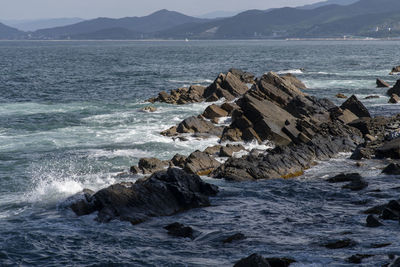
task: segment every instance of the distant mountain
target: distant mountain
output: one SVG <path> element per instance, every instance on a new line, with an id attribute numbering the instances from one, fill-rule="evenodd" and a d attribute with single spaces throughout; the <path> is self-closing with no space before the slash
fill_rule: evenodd
<path id="1" fill-rule="evenodd" d="M 233 17 L 199 24 L 192 24 L 182 25 L 172 29 L 159 33 L 161 38 L 219 39 L 281 38 L 302 37 L 341 37 L 345 35 L 368 36 L 376 36 L 387 37 L 395 35 L 400 27 L 400 20 L 397 19 L 397 13 L 400 13 L 400 0 L 361 0 L 348 6 L 336 5 L 328 5 L 312 9 L 282 8 L 267 11 L 251 10 L 243 12 Z M 383 30 L 391 28 L 391 32 Z"/>
<path id="2" fill-rule="evenodd" d="M 198 16 L 201 18 L 209 19 L 220 18 L 224 18 L 231 17 L 236 15 L 241 12 L 239 11 L 216 11 L 212 12 Z"/>
<path id="3" fill-rule="evenodd" d="M 312 4 L 306 5 L 298 7 L 296 8 L 301 9 L 313 9 L 324 6 L 329 5 L 333 5 L 331 4 L 338 5 L 344 5 L 342 6 L 350 5 L 360 0 L 328 0 L 326 1 L 319 2 Z"/>
<path id="4" fill-rule="evenodd" d="M 59 39 L 72 38 L 75 36 L 83 36 L 86 34 L 96 33 L 96 36 L 100 37 L 99 33 L 110 33 L 112 29 L 123 29 L 138 33 L 143 33 L 143 34 L 161 31 L 187 23 L 199 23 L 208 21 L 209 20 L 187 16 L 177 12 L 165 10 L 161 10 L 147 16 L 141 17 L 128 17 L 119 19 L 103 18 L 99 18 L 85 21 L 75 24 L 67 26 L 39 30 L 33 33 L 34 38 L 42 38 Z M 108 39 L 109 35 L 104 35 L 104 39 Z"/>
<path id="5" fill-rule="evenodd" d="M 84 21 L 84 19 L 78 18 L 57 18 L 53 19 L 49 19 L 27 20 L 9 20 L 1 21 L 4 23 L 8 25 L 18 29 L 22 31 L 35 31 L 41 29 L 49 28 L 58 27 L 69 25 L 77 23 Z"/>
<path id="6" fill-rule="evenodd" d="M 18 39 L 25 35 L 25 33 L 14 28 L 8 26 L 4 24 L 0 23 L 0 39 L 4 40 L 11 39 Z"/>

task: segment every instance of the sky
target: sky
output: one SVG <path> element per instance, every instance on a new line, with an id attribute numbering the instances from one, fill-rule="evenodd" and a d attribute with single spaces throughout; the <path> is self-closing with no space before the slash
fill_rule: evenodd
<path id="1" fill-rule="evenodd" d="M 252 9 L 264 9 L 288 6 L 296 6 L 318 2 L 323 0 L 249 0 L 245 1 L 241 0 L 0 0 L 0 19 L 4 20 L 9 19 L 28 19 L 51 18 L 78 17 L 86 19 L 100 17 L 110 17 L 117 18 L 129 16 L 144 16 L 161 9 L 165 9 L 172 10 L 195 16 L 201 15 L 215 11 L 240 11 Z"/>

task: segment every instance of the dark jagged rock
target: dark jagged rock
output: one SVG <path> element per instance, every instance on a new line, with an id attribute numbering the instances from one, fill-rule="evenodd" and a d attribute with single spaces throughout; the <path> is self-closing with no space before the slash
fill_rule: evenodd
<path id="1" fill-rule="evenodd" d="M 400 79 L 399 79 L 394 86 L 387 91 L 387 95 L 390 96 L 394 95 L 392 94 L 400 95 Z"/>
<path id="2" fill-rule="evenodd" d="M 221 105 L 221 108 L 228 112 L 228 115 L 231 115 L 234 110 L 239 109 L 239 107 L 237 104 L 233 103 L 230 103 L 226 102 Z"/>
<path id="3" fill-rule="evenodd" d="M 376 150 L 375 155 L 379 158 L 385 158 L 400 159 L 400 138 L 397 138 L 395 139 L 385 143 L 377 149 Z"/>
<path id="4" fill-rule="evenodd" d="M 226 238 L 221 242 L 226 243 L 231 243 L 235 241 L 238 241 L 246 239 L 246 236 L 244 234 L 240 233 L 236 233 L 236 234 L 230 236 Z"/>
<path id="5" fill-rule="evenodd" d="M 222 134 L 223 128 L 218 126 L 216 126 L 212 123 L 203 119 L 201 116 L 193 116 L 186 119 L 179 124 L 176 131 L 179 133 L 193 133 L 204 134 L 220 136 Z"/>
<path id="6" fill-rule="evenodd" d="M 188 157 L 178 154 L 177 154 L 172 158 L 171 162 L 173 166 L 177 167 L 184 168 L 187 158 Z"/>
<path id="7" fill-rule="evenodd" d="M 209 196 L 215 195 L 218 191 L 216 186 L 203 182 L 198 175 L 191 175 L 179 169 L 171 168 L 170 169 L 158 172 L 147 178 L 139 180 L 135 183 L 126 183 L 116 184 L 99 191 L 92 196 L 92 200 L 94 204 L 94 210 L 98 211 L 97 220 L 100 222 L 108 222 L 114 219 L 119 219 L 123 221 L 128 221 L 134 224 L 140 223 L 146 220 L 150 217 L 161 216 L 167 216 L 193 208 L 208 206 L 210 205 Z"/>
<path id="8" fill-rule="evenodd" d="M 384 225 L 373 215 L 369 215 L 366 220 L 366 226 L 369 227 L 378 227 Z"/>
<path id="9" fill-rule="evenodd" d="M 194 239 L 193 232 L 194 232 L 192 228 L 188 226 L 186 226 L 177 222 L 176 222 L 164 227 L 168 232 L 168 234 L 172 236 L 179 237 Z"/>
<path id="10" fill-rule="evenodd" d="M 67 207 L 71 208 L 74 213 L 79 216 L 87 215 L 92 213 L 96 211 L 96 207 L 93 200 L 94 191 L 88 189 L 84 189 L 83 191 L 72 196 L 68 198 L 65 202 L 66 204 L 67 202 Z"/>
<path id="11" fill-rule="evenodd" d="M 338 249 L 350 247 L 354 247 L 356 244 L 356 242 L 350 239 L 343 239 L 345 240 L 340 240 L 327 243 L 324 246 L 329 249 Z"/>
<path id="12" fill-rule="evenodd" d="M 254 83 L 255 75 L 251 73 L 243 71 L 239 69 L 232 68 L 228 71 L 231 73 L 241 80 L 242 82 L 250 84 Z"/>
<path id="13" fill-rule="evenodd" d="M 386 88 L 391 86 L 386 82 L 383 80 L 378 78 L 376 81 L 377 87 L 380 88 Z"/>
<path id="14" fill-rule="evenodd" d="M 265 258 L 262 256 L 258 254 L 253 254 L 248 257 L 242 259 L 233 266 L 236 267 L 287 267 L 291 264 L 297 261 L 294 261 L 296 260 L 285 258 Z"/>
<path id="15" fill-rule="evenodd" d="M 385 168 L 382 172 L 382 173 L 392 175 L 400 175 L 400 164 L 396 163 L 392 163 L 390 164 L 386 167 Z"/>
<path id="16" fill-rule="evenodd" d="M 341 107 L 343 110 L 347 109 L 351 111 L 354 114 L 359 117 L 371 117 L 370 113 L 369 112 L 365 106 L 359 101 L 355 95 L 353 95 L 341 105 Z"/>
<path id="17" fill-rule="evenodd" d="M 395 104 L 399 103 L 400 101 L 400 97 L 396 94 L 392 94 L 388 102 L 388 103 Z"/>
<path id="18" fill-rule="evenodd" d="M 228 116 L 229 113 L 225 110 L 218 106 L 214 104 L 209 106 L 205 109 L 205 110 L 203 114 L 204 117 L 210 119 L 218 118 L 220 117 L 224 117 Z"/>
<path id="19" fill-rule="evenodd" d="M 289 73 L 287 74 L 281 75 L 280 77 L 286 81 L 290 82 L 293 85 L 299 89 L 300 89 L 304 90 L 308 88 L 307 87 L 302 81 L 298 79 L 295 75 Z"/>
<path id="20" fill-rule="evenodd" d="M 218 161 L 208 154 L 203 152 L 197 151 L 196 151 L 189 155 L 189 156 L 186 161 L 184 168 L 184 170 L 188 172 L 189 173 L 200 175 L 208 175 L 213 171 L 221 165 Z"/>
<path id="21" fill-rule="evenodd" d="M 222 157 L 232 157 L 233 153 L 235 153 L 246 149 L 241 145 L 233 145 L 229 144 L 221 148 L 219 154 Z"/>
<path id="22" fill-rule="evenodd" d="M 164 169 L 168 166 L 168 162 L 159 160 L 160 159 L 154 158 L 143 158 L 139 160 L 139 162 L 138 166 L 133 166 L 130 168 L 130 172 L 134 174 L 150 174 L 157 171 L 160 171 Z"/>
<path id="23" fill-rule="evenodd" d="M 350 263 L 357 264 L 361 264 L 363 259 L 369 258 L 374 256 L 373 255 L 367 254 L 355 254 L 357 255 L 352 255 L 352 256 L 348 258 L 348 262 Z"/>
<path id="24" fill-rule="evenodd" d="M 235 75 L 230 72 L 226 74 L 220 74 L 214 82 L 208 87 L 206 89 L 204 93 L 204 98 L 208 98 L 214 94 L 219 98 L 217 99 L 224 98 L 229 101 L 233 100 L 237 97 L 242 95 L 248 91 L 247 85 L 243 82 Z"/>
<path id="25" fill-rule="evenodd" d="M 319 131 L 312 139 L 310 143 L 293 144 L 286 146 L 278 146 L 267 153 L 256 156 L 252 155 L 245 156 L 239 159 L 231 158 L 217 169 L 214 173 L 214 178 L 223 178 L 236 181 L 277 178 L 289 178 L 302 175 L 303 171 L 311 167 L 314 161 L 319 160 L 328 159 L 340 152 L 353 150 L 361 140 L 360 133 L 353 128 L 342 125 L 340 126 L 335 123 L 321 124 Z"/>

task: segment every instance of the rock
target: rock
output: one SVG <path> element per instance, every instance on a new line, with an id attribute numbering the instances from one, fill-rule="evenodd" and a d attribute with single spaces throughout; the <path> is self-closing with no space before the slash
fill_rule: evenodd
<path id="1" fill-rule="evenodd" d="M 397 139 L 394 139 L 385 143 L 377 149 L 376 148 L 375 155 L 379 158 L 385 158 L 400 159 L 400 138 L 395 138 Z"/>
<path id="2" fill-rule="evenodd" d="M 142 111 L 149 112 L 153 112 L 157 111 L 157 108 L 152 106 L 147 106 L 143 108 Z"/>
<path id="3" fill-rule="evenodd" d="M 253 254 L 248 257 L 242 259 L 233 266 L 236 267 L 288 267 L 289 265 L 297 261 L 292 259 L 282 258 L 265 258 L 262 256 L 258 254 Z"/>
<path id="4" fill-rule="evenodd" d="M 150 174 L 154 172 L 159 171 L 164 169 L 168 166 L 168 162 L 162 161 L 156 158 L 141 158 L 139 161 L 138 167 L 134 166 L 131 167 L 131 173 L 136 174 Z"/>
<path id="5" fill-rule="evenodd" d="M 196 133 L 214 135 L 219 136 L 222 134 L 223 128 L 218 126 L 216 126 L 212 123 L 203 119 L 201 116 L 193 116 L 186 119 L 179 124 L 177 128 L 177 132 L 180 133 Z"/>
<path id="6" fill-rule="evenodd" d="M 366 134 L 364 137 L 366 141 L 368 141 L 373 142 L 377 140 L 377 138 L 369 134 Z"/>
<path id="7" fill-rule="evenodd" d="M 219 97 L 214 93 L 212 94 L 208 97 L 207 96 L 206 102 L 215 102 L 219 100 Z"/>
<path id="8" fill-rule="evenodd" d="M 223 147 L 220 145 L 213 145 L 215 146 L 207 147 L 203 152 L 210 155 L 219 155 L 220 149 Z"/>
<path id="9" fill-rule="evenodd" d="M 384 225 L 373 215 L 369 215 L 366 220 L 366 226 L 369 227 L 378 227 Z"/>
<path id="10" fill-rule="evenodd" d="M 345 240 L 340 240 L 327 243 L 324 246 L 329 249 L 339 249 L 343 248 L 352 247 L 356 245 L 356 242 L 350 239 L 343 239 Z"/>
<path id="11" fill-rule="evenodd" d="M 231 115 L 233 111 L 238 109 L 240 108 L 237 104 L 233 103 L 230 103 L 226 102 L 221 105 L 221 108 L 229 113 L 227 114 L 230 115 Z"/>
<path id="12" fill-rule="evenodd" d="M 199 151 L 195 151 L 187 158 L 186 163 L 184 169 L 186 171 L 189 173 L 200 175 L 208 175 L 213 171 L 220 166 L 220 163 L 211 156 L 209 154 L 202 152 Z"/>
<path id="13" fill-rule="evenodd" d="M 177 154 L 172 158 L 171 162 L 173 166 L 177 167 L 184 168 L 187 158 L 188 157 L 178 154 Z"/>
<path id="14" fill-rule="evenodd" d="M 391 73 L 390 71 L 389 75 L 393 75 L 399 73 L 400 71 L 400 66 L 395 66 L 397 67 L 393 67 Z"/>
<path id="15" fill-rule="evenodd" d="M 400 95 L 400 79 L 399 79 L 394 86 L 387 91 L 387 95 L 392 96 L 393 94 Z"/>
<path id="16" fill-rule="evenodd" d="M 335 95 L 336 98 L 345 99 L 349 98 L 348 97 L 341 93 L 339 93 Z"/>
<path id="17" fill-rule="evenodd" d="M 145 179 L 138 180 L 136 183 L 125 184 L 127 183 L 116 184 L 101 190 L 92 196 L 95 208 L 98 212 L 96 220 L 100 222 L 108 222 L 114 219 L 118 219 L 136 224 L 140 223 L 151 217 L 160 216 L 168 216 L 193 208 L 204 207 L 210 205 L 209 197 L 214 195 L 219 191 L 216 186 L 203 182 L 199 176 L 188 174 L 180 169 L 170 168 L 170 169 L 158 172 Z"/>
<path id="18" fill-rule="evenodd" d="M 351 173 L 347 174 L 341 173 L 343 174 L 340 174 L 328 179 L 327 181 L 331 183 L 336 183 L 351 182 L 355 180 L 361 180 L 362 178 L 360 174 L 358 173 Z"/>
<path id="19" fill-rule="evenodd" d="M 92 213 L 96 211 L 96 207 L 92 197 L 93 196 L 95 192 L 91 190 L 87 189 L 84 189 L 83 191 L 72 196 L 68 198 L 65 202 L 67 207 L 71 208 L 74 213 L 79 216 L 87 215 Z"/>
<path id="20" fill-rule="evenodd" d="M 289 82 L 296 87 L 303 90 L 307 89 L 307 86 L 300 80 L 294 75 L 289 73 L 290 74 L 286 74 L 279 76 L 283 79 L 288 82 Z"/>
<path id="21" fill-rule="evenodd" d="M 384 209 L 381 215 L 381 218 L 384 220 L 399 220 L 399 212 L 395 210 L 393 210 L 387 207 L 387 208 Z"/>
<path id="22" fill-rule="evenodd" d="M 231 243 L 235 241 L 238 241 L 246 239 L 246 236 L 244 234 L 240 233 L 236 233 L 236 234 L 230 236 L 226 238 L 221 242 L 226 243 Z"/>
<path id="23" fill-rule="evenodd" d="M 164 227 L 164 229 L 168 230 L 168 235 L 174 236 L 176 237 L 180 237 L 194 239 L 193 233 L 193 229 L 192 228 L 188 226 L 184 226 L 184 225 L 177 222 L 176 222 Z"/>
<path id="24" fill-rule="evenodd" d="M 258 254 L 253 254 L 246 258 L 244 258 L 242 259 L 235 264 L 234 267 L 271 267 L 267 259 L 262 256 Z"/>
<path id="25" fill-rule="evenodd" d="M 206 89 L 204 93 L 204 97 L 208 99 L 208 98 L 214 94 L 218 97 L 218 99 L 223 97 L 227 100 L 230 101 L 237 97 L 242 95 L 248 91 L 247 85 L 243 82 L 235 75 L 230 72 L 226 74 L 220 74 L 216 80 L 208 87 Z"/>
<path id="26" fill-rule="evenodd" d="M 341 187 L 344 189 L 349 189 L 353 191 L 358 191 L 363 189 L 367 187 L 368 183 L 363 180 L 360 174 L 356 173 L 350 173 L 348 174 L 340 174 L 331 178 L 328 179 L 328 182 L 332 183 L 336 183 L 351 182 Z"/>
<path id="27" fill-rule="evenodd" d="M 358 119 L 359 119 L 356 115 L 347 109 L 344 109 L 342 115 L 341 114 L 338 118 L 338 120 L 345 124 L 348 124 Z"/>
<path id="28" fill-rule="evenodd" d="M 238 69 L 232 68 L 228 71 L 231 73 L 241 80 L 242 82 L 250 84 L 254 83 L 255 75 L 251 73 L 240 70 Z"/>
<path id="29" fill-rule="evenodd" d="M 177 129 L 177 127 L 175 126 L 172 127 L 166 130 L 161 132 L 160 134 L 164 136 L 170 136 L 168 137 L 176 136 L 178 134 Z"/>
<path id="30" fill-rule="evenodd" d="M 249 142 L 253 142 L 251 141 L 255 140 L 259 143 L 262 143 L 262 141 L 260 137 L 258 135 L 253 128 L 247 128 L 242 131 L 242 137 L 243 141 Z"/>
<path id="31" fill-rule="evenodd" d="M 223 132 L 221 139 L 222 142 L 227 141 L 231 141 L 235 142 L 243 140 L 242 139 L 242 132 L 237 128 L 232 128 L 226 127 Z"/>
<path id="32" fill-rule="evenodd" d="M 223 117 L 229 116 L 228 115 L 229 113 L 225 110 L 218 106 L 214 104 L 209 106 L 205 109 L 205 110 L 203 114 L 204 117 L 210 119 L 218 118 Z"/>
<path id="33" fill-rule="evenodd" d="M 341 105 L 342 110 L 346 109 L 350 110 L 352 113 L 359 117 L 371 117 L 370 113 L 369 112 L 363 104 L 359 101 L 355 95 L 353 95 Z"/>
<path id="34" fill-rule="evenodd" d="M 352 256 L 348 258 L 348 262 L 350 263 L 357 264 L 361 264 L 363 259 L 373 257 L 373 255 L 367 254 L 355 254 L 357 255 L 352 255 Z"/>
<path id="35" fill-rule="evenodd" d="M 392 175 L 400 175 L 400 164 L 396 163 L 390 163 L 382 172 L 382 173 Z"/>
<path id="36" fill-rule="evenodd" d="M 219 154 L 220 157 L 232 157 L 234 153 L 244 150 L 246 149 L 241 145 L 240 144 L 236 145 L 233 145 L 229 144 L 221 148 Z"/>
<path id="37" fill-rule="evenodd" d="M 381 97 L 378 95 L 371 95 L 364 98 L 367 99 L 376 99 Z"/>
<path id="38" fill-rule="evenodd" d="M 389 99 L 388 103 L 395 104 L 399 103 L 400 101 L 400 97 L 396 94 L 392 94 L 390 99 Z"/>
<path id="39" fill-rule="evenodd" d="M 376 81 L 377 87 L 380 88 L 390 87 L 390 85 L 386 82 L 383 80 L 378 78 Z"/>

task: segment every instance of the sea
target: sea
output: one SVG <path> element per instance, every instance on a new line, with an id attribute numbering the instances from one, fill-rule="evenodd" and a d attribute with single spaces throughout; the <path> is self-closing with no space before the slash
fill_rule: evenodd
<path id="1" fill-rule="evenodd" d="M 380 173 L 386 162 L 365 159 L 359 167 L 344 153 L 328 161 L 323 161 L 297 178 L 286 180 L 280 179 L 251 182 L 230 182 L 204 177 L 205 181 L 219 186 L 221 192 L 211 199 L 211 207 L 194 209 L 171 216 L 153 218 L 136 226 L 116 220 L 109 223 L 94 222 L 95 214 L 79 217 L 65 207 L 65 199 L 85 189 L 98 190 L 119 182 L 136 180 L 117 175 L 127 171 L 143 157 L 155 157 L 166 160 L 178 153 L 186 155 L 218 143 L 218 138 L 175 140 L 158 134 L 192 115 L 200 114 L 209 103 L 201 103 L 178 106 L 160 103 L 154 104 L 158 111 L 151 113 L 141 110 L 151 104 L 145 101 L 161 92 L 196 84 L 207 86 L 222 72 L 226 72 L 232 67 L 251 72 L 259 76 L 269 71 L 294 74 L 307 84 L 307 94 L 330 99 L 338 105 L 345 100 L 335 98 L 336 93 L 354 94 L 366 105 L 373 115 L 392 115 L 400 113 L 400 105 L 387 104 L 386 89 L 376 88 L 376 78 L 382 78 L 393 85 L 400 76 L 388 76 L 392 67 L 400 64 L 400 41 L 221 41 L 0 41 L 0 266 L 233 266 L 235 262 L 254 253 L 269 257 L 284 257 L 296 259 L 292 266 L 354 266 L 346 259 L 355 254 L 368 254 L 374 256 L 363 260 L 365 266 L 380 266 L 389 262 L 390 255 L 400 255 L 400 227 L 397 221 L 385 221 L 383 227 L 365 228 L 365 209 L 400 197 L 399 176 L 387 176 Z M 340 185 L 327 183 L 325 179 L 343 172 L 359 172 L 369 184 L 368 188 L 358 192 L 343 190 Z M 175 221 L 194 227 L 195 240 L 169 237 L 164 227 Z M 353 247 L 331 250 L 323 246 L 326 242 L 351 238 L 357 243 Z M 225 244 L 222 239 L 239 232 L 246 236 L 246 240 Z M 245 147 L 265 149 L 272 146 L 269 142 L 262 144 L 248 143 Z M 371 95 L 378 95 L 376 99 L 364 99 Z M 384 247 L 374 248 L 382 244 L 390 244 Z"/>

